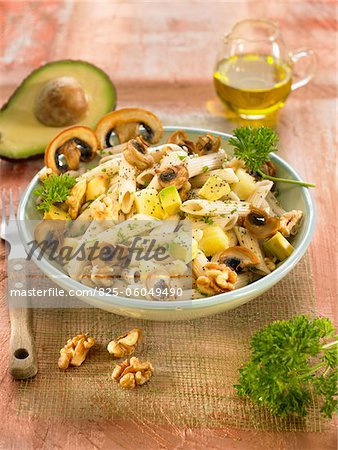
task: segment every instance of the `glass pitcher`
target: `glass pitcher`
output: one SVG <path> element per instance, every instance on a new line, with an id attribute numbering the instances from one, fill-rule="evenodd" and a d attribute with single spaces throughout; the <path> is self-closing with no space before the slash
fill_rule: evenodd
<path id="1" fill-rule="evenodd" d="M 316 59 L 312 50 L 301 50 L 291 53 L 287 48 L 276 24 L 266 20 L 245 20 L 235 24 L 230 33 L 225 36 L 218 58 L 214 74 L 214 81 L 216 92 L 223 102 L 240 116 L 246 119 L 261 119 L 276 111 L 283 106 L 290 92 L 308 83 L 313 76 L 316 64 Z M 304 58 L 307 62 L 303 76 L 296 76 L 294 71 L 295 63 Z"/>

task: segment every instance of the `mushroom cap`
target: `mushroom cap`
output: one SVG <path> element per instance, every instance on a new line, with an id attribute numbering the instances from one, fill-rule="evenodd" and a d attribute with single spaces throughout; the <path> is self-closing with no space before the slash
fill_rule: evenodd
<path id="1" fill-rule="evenodd" d="M 239 246 L 233 246 L 235 247 L 230 247 L 222 252 L 219 256 L 219 262 L 226 265 L 237 273 L 241 273 L 244 268 L 252 266 L 259 264 L 259 259 L 257 255 L 247 248 Z"/>
<path id="2" fill-rule="evenodd" d="M 162 168 L 157 169 L 156 172 L 158 176 L 158 182 L 162 188 L 173 185 L 178 189 L 182 188 L 183 185 L 188 181 L 189 177 L 188 168 L 183 164 L 173 166 L 169 166 Z"/>
<path id="3" fill-rule="evenodd" d="M 42 88 L 38 94 L 35 101 L 35 114 L 38 120 L 44 125 L 54 127 L 62 127 L 72 125 L 80 121 L 85 115 L 88 110 L 88 103 L 83 86 L 74 78 L 69 77 L 60 77 L 49 80 Z"/>
<path id="4" fill-rule="evenodd" d="M 161 139 L 163 132 L 163 128 L 162 123 L 156 115 L 142 108 L 126 108 L 114 111 L 104 116 L 99 122 L 96 129 L 96 134 L 102 149 L 110 146 L 107 138 L 109 139 L 111 132 L 115 132 L 121 144 L 141 134 L 139 129 L 141 125 L 146 129 L 148 137 L 144 138 L 149 144 L 155 144 Z"/>
<path id="5" fill-rule="evenodd" d="M 128 163 L 140 170 L 145 170 L 154 165 L 154 161 L 152 157 L 148 151 L 148 144 L 139 136 L 134 139 L 128 141 L 127 145 L 123 152 L 124 156 Z"/>
<path id="6" fill-rule="evenodd" d="M 75 141 L 76 145 L 73 146 L 73 153 L 78 155 L 77 157 L 78 164 L 80 159 L 86 161 L 88 161 L 94 158 L 98 148 L 98 142 L 95 133 L 90 128 L 82 126 L 74 126 L 58 133 L 49 144 L 45 152 L 45 165 L 53 171 L 57 175 L 61 173 L 60 167 L 58 167 L 58 153 L 63 154 L 62 149 L 63 146 L 71 141 Z M 71 146 L 67 146 L 67 152 L 63 156 L 70 158 L 72 150 Z M 81 143 L 84 144 L 83 151 L 80 149 Z M 72 167 L 72 170 L 76 170 L 75 163 Z M 90 148 L 90 155 L 87 154 L 87 149 Z M 78 154 L 80 150 L 80 155 Z"/>
<path id="7" fill-rule="evenodd" d="M 220 136 L 215 137 L 214 135 L 207 133 L 207 134 L 200 136 L 196 142 L 195 147 L 195 153 L 196 153 L 201 156 L 204 155 L 217 152 L 220 148 L 221 144 L 221 141 Z"/>
<path id="8" fill-rule="evenodd" d="M 189 140 L 188 139 L 187 133 L 183 130 L 177 130 L 171 134 L 167 140 L 167 143 L 177 144 L 178 145 L 184 149 L 187 149 L 188 153 L 190 154 L 195 152 L 195 143 Z"/>
<path id="9" fill-rule="evenodd" d="M 34 233 L 34 237 L 40 247 L 45 241 L 49 245 L 56 241 L 58 245 L 63 242 L 65 230 L 66 230 L 67 221 L 63 220 L 47 220 L 43 219 L 35 228 Z"/>
<path id="10" fill-rule="evenodd" d="M 252 235 L 258 239 L 264 239 L 270 237 L 276 233 L 279 228 L 280 222 L 279 218 L 270 216 L 263 210 L 253 207 L 248 215 L 244 218 L 244 226 Z"/>
<path id="11" fill-rule="evenodd" d="M 166 270 L 162 269 L 156 269 L 148 274 L 145 283 L 148 291 L 152 291 L 151 298 L 155 300 L 162 300 L 167 299 L 169 300 L 172 296 L 168 290 L 170 289 L 170 274 Z"/>

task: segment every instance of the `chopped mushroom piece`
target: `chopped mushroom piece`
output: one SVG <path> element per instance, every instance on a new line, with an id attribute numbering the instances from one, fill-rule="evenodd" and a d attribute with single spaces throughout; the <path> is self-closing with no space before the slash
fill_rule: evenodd
<path id="1" fill-rule="evenodd" d="M 149 145 L 140 137 L 137 137 L 128 141 L 127 146 L 123 153 L 127 162 L 131 165 L 135 167 L 139 170 L 144 170 L 149 168 L 153 166 L 154 162 L 153 157 L 149 154 L 148 149 Z"/>
<path id="2" fill-rule="evenodd" d="M 195 145 L 195 153 L 196 153 L 201 156 L 204 155 L 217 152 L 220 148 L 221 144 L 221 140 L 219 136 L 216 137 L 210 134 L 206 134 L 204 135 L 199 137 Z"/>
<path id="3" fill-rule="evenodd" d="M 182 188 L 184 184 L 188 181 L 189 177 L 189 173 L 187 167 L 183 164 L 175 166 L 169 166 L 164 168 L 160 168 L 156 170 L 158 177 L 159 184 L 163 188 L 168 186 L 173 185 L 178 189 Z"/>
<path id="4" fill-rule="evenodd" d="M 280 218 L 280 226 L 279 230 L 283 235 L 284 237 L 288 237 L 291 235 L 296 234 L 301 223 L 302 218 L 303 216 L 303 212 L 299 210 L 293 210 L 283 214 Z"/>
<path id="5" fill-rule="evenodd" d="M 87 184 L 86 180 L 81 180 L 74 185 L 66 201 L 66 203 L 69 207 L 68 212 L 72 220 L 76 219 L 83 204 L 84 204 L 86 195 Z"/>
<path id="6" fill-rule="evenodd" d="M 173 299 L 173 295 L 171 294 L 170 285 L 170 274 L 166 270 L 162 269 L 158 269 L 153 271 L 148 274 L 145 283 L 146 287 L 148 291 L 148 298 L 155 300 L 169 300 Z"/>
<path id="7" fill-rule="evenodd" d="M 227 249 L 222 252 L 219 256 L 219 263 L 223 264 L 233 270 L 239 275 L 244 269 L 248 267 L 252 267 L 259 264 L 259 258 L 252 251 L 245 247 L 238 246 L 234 246 Z"/>
<path id="8" fill-rule="evenodd" d="M 154 144 L 158 142 L 162 136 L 163 132 L 163 128 L 162 123 L 156 115 L 142 108 L 125 108 L 110 113 L 104 116 L 97 125 L 96 134 L 102 148 L 111 147 L 110 138 L 112 133 L 116 134 L 120 143 L 126 142 L 141 134 L 141 125 L 144 129 L 143 138 L 150 144 Z"/>
<path id="9" fill-rule="evenodd" d="M 245 217 L 244 222 L 244 226 L 252 235 L 258 239 L 264 239 L 272 236 L 278 231 L 280 222 L 279 219 L 280 218 L 269 216 L 265 211 L 258 208 L 251 208 L 250 213 Z"/>
<path id="10" fill-rule="evenodd" d="M 167 140 L 167 143 L 177 144 L 185 150 L 187 150 L 189 154 L 194 153 L 195 151 L 195 143 L 191 141 L 188 140 L 188 137 L 185 131 L 181 130 L 177 130 L 171 134 Z"/>

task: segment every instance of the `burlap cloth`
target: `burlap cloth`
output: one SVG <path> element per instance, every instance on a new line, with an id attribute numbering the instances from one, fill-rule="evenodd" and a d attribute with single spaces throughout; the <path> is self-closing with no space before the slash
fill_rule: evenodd
<path id="1" fill-rule="evenodd" d="M 245 429 L 321 431 L 329 424 L 320 417 L 318 403 L 314 398 L 308 417 L 303 420 L 292 418 L 278 419 L 262 408 L 254 406 L 250 401 L 237 398 L 233 384 L 237 381 L 238 369 L 249 356 L 249 341 L 252 334 L 261 327 L 275 319 L 287 319 L 299 313 L 315 313 L 314 287 L 309 256 L 305 256 L 292 273 L 267 293 L 243 306 L 225 313 L 197 320 L 180 322 L 152 322 L 126 318 L 92 308 L 54 309 L 34 309 L 34 330 L 38 354 L 39 372 L 34 379 L 18 383 L 17 413 L 36 416 L 97 419 L 101 418 L 142 420 L 148 423 L 169 424 L 185 427 L 201 426 L 216 427 L 233 427 Z M 137 356 L 151 360 L 156 371 L 150 382 L 142 387 L 129 391 L 121 389 L 111 378 L 112 369 L 115 363 L 106 350 L 106 345 L 111 339 L 134 327 L 141 327 L 145 333 L 144 342 L 137 351 Z M 82 367 L 61 372 L 57 366 L 59 351 L 68 338 L 82 332 L 88 332 L 98 340 Z"/>

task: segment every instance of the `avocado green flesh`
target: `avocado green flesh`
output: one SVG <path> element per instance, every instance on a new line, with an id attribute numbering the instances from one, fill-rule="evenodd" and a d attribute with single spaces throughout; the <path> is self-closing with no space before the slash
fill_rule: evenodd
<path id="1" fill-rule="evenodd" d="M 101 117 L 116 107 L 116 95 L 114 86 L 108 76 L 99 68 L 89 63 L 82 61 L 72 61 L 68 60 L 49 63 L 32 72 L 20 85 L 0 111 L 0 156 L 15 159 L 21 159 L 42 153 L 54 136 L 67 127 L 49 127 L 42 124 L 36 117 L 34 111 L 35 99 L 42 86 L 51 79 L 64 76 L 71 76 L 78 80 L 83 87 L 87 97 L 89 107 L 86 116 L 76 124 L 95 128 Z"/>

